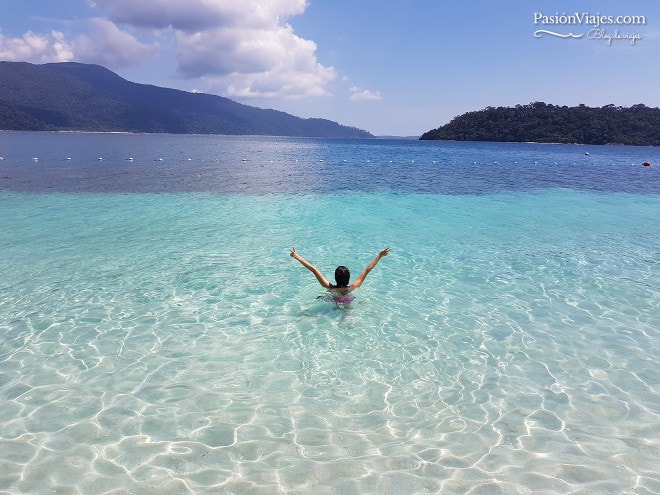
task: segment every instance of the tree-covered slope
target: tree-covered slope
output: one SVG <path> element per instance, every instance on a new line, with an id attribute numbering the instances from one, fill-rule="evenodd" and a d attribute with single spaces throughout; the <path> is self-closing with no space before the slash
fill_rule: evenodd
<path id="1" fill-rule="evenodd" d="M 244 105 L 223 97 L 198 93 L 193 93 L 130 82 L 100 66 L 75 63 L 64 63 L 37 65 L 12 62 L 0 62 L 0 130 L 56 130 L 107 131 L 221 134 L 242 134 L 323 137 L 372 137 L 368 132 L 324 119 L 304 119 L 283 112 Z"/>
<path id="2" fill-rule="evenodd" d="M 445 125 L 422 135 L 421 139 L 430 140 L 566 143 L 593 144 L 615 144 L 660 146 L 660 109 L 647 107 L 641 103 L 630 107 L 617 107 L 611 104 L 600 108 L 594 108 L 583 105 L 576 107 L 558 106 L 538 102 L 527 105 L 519 105 L 515 107 L 489 107 L 481 111 L 469 112 L 457 117 Z"/>

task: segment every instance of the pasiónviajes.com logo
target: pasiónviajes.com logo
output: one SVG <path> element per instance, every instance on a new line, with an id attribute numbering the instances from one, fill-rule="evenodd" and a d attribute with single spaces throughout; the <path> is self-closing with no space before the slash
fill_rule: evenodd
<path id="1" fill-rule="evenodd" d="M 535 12 L 533 16 L 534 25 L 542 28 L 534 30 L 534 37 L 541 38 L 545 36 L 561 38 L 600 40 L 610 45 L 619 40 L 627 41 L 633 45 L 644 38 L 642 34 L 631 27 L 636 26 L 644 26 L 648 22 L 645 15 L 619 15 L 615 16 L 609 15 L 593 14 L 586 12 L 578 12 L 570 14 L 564 13 L 556 13 L 551 15 Z M 568 32 L 564 31 L 568 28 Z"/>

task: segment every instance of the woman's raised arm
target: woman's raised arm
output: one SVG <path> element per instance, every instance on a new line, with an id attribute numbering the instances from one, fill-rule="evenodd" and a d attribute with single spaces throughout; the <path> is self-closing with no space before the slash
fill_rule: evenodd
<path id="1" fill-rule="evenodd" d="M 360 287 L 371 270 L 377 265 L 381 258 L 387 255 L 391 251 L 391 247 L 387 247 L 379 252 L 375 259 L 370 263 L 358 277 L 350 286 L 351 290 Z"/>
<path id="2" fill-rule="evenodd" d="M 332 286 L 325 277 L 321 274 L 319 270 L 299 255 L 293 246 L 290 250 L 290 256 L 298 261 L 306 268 L 314 274 L 316 278 L 323 287 L 328 289 L 332 287 Z"/>

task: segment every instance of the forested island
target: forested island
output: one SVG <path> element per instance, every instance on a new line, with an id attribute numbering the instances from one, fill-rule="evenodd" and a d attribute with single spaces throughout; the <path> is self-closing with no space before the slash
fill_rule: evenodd
<path id="1" fill-rule="evenodd" d="M 0 130 L 78 131 L 195 134 L 260 135 L 313 137 L 340 137 L 357 138 L 374 137 L 366 131 L 321 118 L 302 118 L 279 111 L 248 106 L 220 96 L 189 92 L 131 82 L 101 66 L 68 62 L 37 65 L 19 62 L 0 62 Z"/>
<path id="2" fill-rule="evenodd" d="M 639 104 L 629 107 L 610 105 L 595 108 L 582 105 L 576 107 L 558 106 L 541 102 L 536 102 L 526 105 L 518 105 L 514 107 L 491 107 L 478 111 L 469 112 L 455 118 L 446 125 L 424 133 L 420 139 L 429 140 L 561 143 L 601 145 L 610 144 L 650 146 L 660 146 L 660 109 Z"/>

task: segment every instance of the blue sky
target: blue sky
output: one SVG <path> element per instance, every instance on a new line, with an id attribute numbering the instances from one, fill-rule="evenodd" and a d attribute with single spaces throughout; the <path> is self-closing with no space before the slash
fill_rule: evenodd
<path id="1" fill-rule="evenodd" d="M 492 106 L 511 106 L 538 101 L 560 105 L 627 106 L 639 103 L 660 107 L 660 3 L 656 0 L 506 1 L 482 0 L 455 2 L 436 0 L 79 0 L 0 0 L 0 60 L 38 62 L 76 61 L 103 65 L 131 81 L 225 96 L 250 105 L 281 110 L 304 117 L 319 117 L 358 127 L 378 135 L 415 136 L 446 123 L 459 114 Z M 611 18 L 615 24 L 594 23 L 602 17 Z"/>

